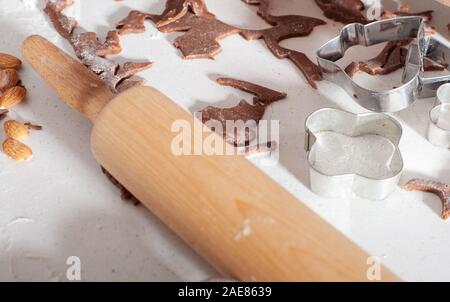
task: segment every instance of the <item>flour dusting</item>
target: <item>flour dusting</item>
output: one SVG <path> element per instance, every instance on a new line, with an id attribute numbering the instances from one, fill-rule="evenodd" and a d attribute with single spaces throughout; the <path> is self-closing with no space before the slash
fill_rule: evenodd
<path id="1" fill-rule="evenodd" d="M 252 233 L 251 224 L 251 220 L 249 219 L 245 219 L 243 223 L 242 229 L 237 233 L 234 239 L 235 241 L 239 241 L 251 235 Z"/>
<path id="2" fill-rule="evenodd" d="M 22 1 L 24 7 L 28 9 L 37 9 L 39 6 L 38 5 L 40 1 L 41 0 L 21 0 L 21 3 Z"/>

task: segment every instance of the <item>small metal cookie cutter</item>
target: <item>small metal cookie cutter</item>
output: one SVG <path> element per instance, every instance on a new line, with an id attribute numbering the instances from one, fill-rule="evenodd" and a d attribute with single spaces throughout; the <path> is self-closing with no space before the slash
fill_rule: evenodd
<path id="1" fill-rule="evenodd" d="M 379 112 L 395 112 L 403 109 L 409 106 L 415 101 L 417 92 L 419 85 L 419 76 L 422 70 L 423 62 L 423 57 L 425 50 L 424 35 L 424 25 L 421 17 L 400 17 L 397 18 L 378 21 L 365 25 L 356 23 L 345 26 L 342 30 L 339 36 L 331 40 L 319 49 L 317 53 L 318 64 L 325 79 L 331 81 L 344 88 L 349 95 L 358 103 L 362 106 L 372 111 Z M 357 45 L 370 46 L 390 41 L 412 39 L 417 38 L 417 44 L 412 44 L 409 49 L 407 67 L 402 79 L 403 85 L 394 89 L 383 91 L 376 91 L 364 88 L 356 83 L 336 62 L 340 59 L 344 57 L 346 51 L 350 48 Z"/>
<path id="2" fill-rule="evenodd" d="M 403 160 L 398 145 L 402 135 L 402 127 L 396 120 L 386 114 L 376 113 L 355 114 L 336 109 L 325 108 L 311 114 L 306 121 L 305 149 L 308 153 L 307 158 L 310 168 L 310 179 L 312 191 L 322 196 L 336 198 L 354 194 L 360 197 L 373 200 L 382 200 L 388 197 L 395 189 L 399 182 L 403 167 Z M 353 150 L 355 139 L 361 140 L 359 144 L 364 152 L 369 152 L 362 155 L 348 150 Z"/>
<path id="3" fill-rule="evenodd" d="M 427 136 L 429 141 L 433 144 L 437 146 L 450 149 L 450 84 L 444 84 L 438 89 L 437 94 L 437 103 L 435 107 L 431 110 L 430 115 L 430 123 Z"/>

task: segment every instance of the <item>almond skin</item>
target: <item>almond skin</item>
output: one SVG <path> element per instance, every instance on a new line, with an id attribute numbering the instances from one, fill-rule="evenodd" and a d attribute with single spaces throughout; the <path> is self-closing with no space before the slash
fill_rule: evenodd
<path id="1" fill-rule="evenodd" d="M 0 72 L 0 91 L 4 91 L 17 85 L 19 81 L 19 77 L 18 72 L 14 69 L 6 69 L 1 71 Z"/>
<path id="2" fill-rule="evenodd" d="M 43 126 L 37 125 L 36 125 L 28 122 L 23 124 L 30 130 L 34 130 L 39 131 L 43 130 Z"/>
<path id="3" fill-rule="evenodd" d="M 4 117 L 5 118 L 9 111 L 6 109 L 0 109 L 0 119 L 1 121 Z"/>
<path id="4" fill-rule="evenodd" d="M 9 120 L 4 123 L 4 130 L 7 136 L 16 140 L 22 140 L 28 138 L 30 132 L 28 127 L 21 123 L 14 120 Z"/>
<path id="5" fill-rule="evenodd" d="M 0 53 L 0 68 L 3 69 L 8 69 L 12 68 L 13 69 L 17 69 L 21 66 L 22 62 L 17 58 L 11 55 Z"/>
<path id="6" fill-rule="evenodd" d="M 0 98 L 0 109 L 7 109 L 12 107 L 20 103 L 25 97 L 27 92 L 25 88 L 20 86 L 16 86 L 6 90 Z"/>
<path id="7" fill-rule="evenodd" d="M 30 148 L 24 144 L 14 139 L 10 138 L 7 138 L 3 143 L 3 149 L 6 155 L 7 155 L 14 160 L 18 161 L 22 161 L 27 160 L 33 155 L 31 148 Z"/>

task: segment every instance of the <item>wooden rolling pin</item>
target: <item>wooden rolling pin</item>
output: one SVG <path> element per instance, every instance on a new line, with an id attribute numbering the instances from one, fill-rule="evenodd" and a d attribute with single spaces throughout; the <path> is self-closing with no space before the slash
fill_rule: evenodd
<path id="1" fill-rule="evenodd" d="M 193 125 L 193 118 L 160 92 L 150 87 L 132 88 L 117 96 L 113 95 L 105 84 L 92 72 L 42 37 L 33 36 L 24 41 L 23 56 L 34 68 L 70 106 L 90 119 L 94 124 L 92 139 L 92 150 L 97 160 L 150 210 L 217 269 L 230 277 L 245 281 L 367 281 L 368 255 L 244 158 L 239 156 L 174 156 L 171 151 L 171 143 L 175 134 L 170 131 L 174 120 L 185 120 Z M 399 279 L 382 265 L 381 276 L 383 281 L 395 281 Z"/>

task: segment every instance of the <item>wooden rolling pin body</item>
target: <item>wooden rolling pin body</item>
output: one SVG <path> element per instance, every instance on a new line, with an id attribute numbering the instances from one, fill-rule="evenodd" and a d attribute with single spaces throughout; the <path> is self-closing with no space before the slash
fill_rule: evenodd
<path id="1" fill-rule="evenodd" d="M 28 61 L 70 105 L 93 120 L 92 149 L 98 161 L 149 209 L 217 269 L 234 278 L 245 281 L 367 281 L 368 255 L 244 158 L 237 156 L 176 156 L 171 151 L 172 141 L 175 135 L 171 130 L 174 120 L 185 120 L 193 126 L 193 118 L 169 99 L 154 89 L 146 87 L 133 88 L 117 96 L 105 106 L 109 92 L 103 83 L 95 82 L 96 94 L 79 91 L 93 85 L 84 82 L 94 75 L 43 38 L 35 36 L 25 41 L 23 54 Z M 383 281 L 399 280 L 381 265 L 381 276 Z M 74 100 L 83 93 L 87 98 Z"/>

